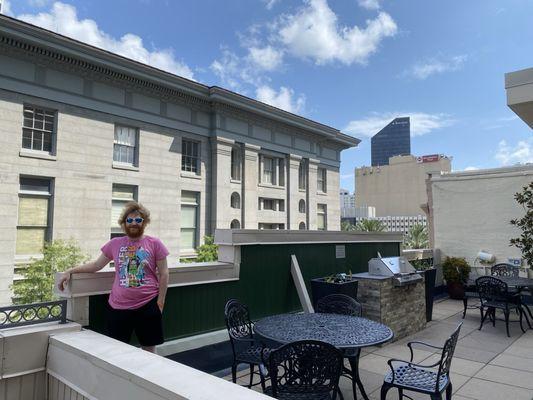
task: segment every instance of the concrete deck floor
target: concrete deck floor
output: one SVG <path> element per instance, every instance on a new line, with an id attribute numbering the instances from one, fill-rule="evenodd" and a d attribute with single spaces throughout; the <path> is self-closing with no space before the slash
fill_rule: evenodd
<path id="1" fill-rule="evenodd" d="M 523 335 L 518 323 L 510 323 L 511 338 L 506 337 L 505 322 L 498 320 L 494 328 L 490 322 L 484 324 L 482 332 L 478 330 L 480 318 L 478 309 L 468 310 L 465 319 L 461 320 L 463 307 L 461 301 L 446 299 L 434 303 L 433 320 L 427 324 L 425 329 L 409 337 L 384 346 L 364 349 L 360 361 L 360 374 L 367 393 L 371 399 L 380 399 L 380 390 L 385 373 L 389 371 L 387 362 L 389 358 L 409 359 L 409 350 L 405 343 L 412 340 L 419 340 L 442 346 L 459 322 L 464 321 L 451 367 L 451 378 L 455 400 L 470 400 L 474 399 L 485 400 L 533 400 L 533 330 L 528 330 Z M 415 363 L 431 364 L 437 361 L 440 355 L 425 350 L 415 351 Z M 351 381 L 341 377 L 340 386 L 345 399 L 352 399 Z M 250 379 L 245 370 L 240 372 L 238 383 L 245 385 Z M 407 391 L 403 393 L 415 399 L 429 399 L 429 396 Z M 386 396 L 388 400 L 398 399 L 397 390 L 391 389 Z M 231 381 L 231 375 L 224 378 Z M 261 390 L 258 385 L 254 390 Z M 514 314 L 511 319 L 517 319 Z"/>

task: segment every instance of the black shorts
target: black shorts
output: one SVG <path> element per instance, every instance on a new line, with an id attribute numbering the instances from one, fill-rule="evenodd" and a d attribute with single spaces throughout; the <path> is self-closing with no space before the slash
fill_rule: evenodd
<path id="1" fill-rule="evenodd" d="M 114 309 L 109 305 L 108 320 L 108 335 L 113 338 L 122 342 L 129 343 L 131 338 L 132 332 L 135 332 L 141 346 L 155 346 L 164 342 L 162 322 L 162 315 L 157 304 L 157 296 L 156 296 L 146 304 L 137 309 Z"/>

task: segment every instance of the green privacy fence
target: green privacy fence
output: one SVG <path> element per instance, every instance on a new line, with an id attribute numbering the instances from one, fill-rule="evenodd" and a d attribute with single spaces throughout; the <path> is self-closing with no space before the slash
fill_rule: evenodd
<path id="1" fill-rule="evenodd" d="M 253 319 L 275 314 L 301 310 L 300 304 L 290 271 L 290 255 L 295 254 L 298 260 L 305 281 L 310 294 L 309 279 L 342 272 L 351 273 L 366 272 L 368 260 L 376 256 L 378 251 L 383 256 L 395 256 L 400 254 L 400 243 L 365 243 L 344 243 L 346 258 L 335 259 L 335 243 L 247 245 L 241 247 L 240 277 L 238 281 L 206 284 L 169 288 L 164 313 L 165 341 L 221 329 L 225 328 L 223 313 L 225 302 L 231 298 L 237 298 L 248 305 Z M 98 332 L 105 333 L 107 295 L 90 296 L 90 317 L 89 328 Z"/>

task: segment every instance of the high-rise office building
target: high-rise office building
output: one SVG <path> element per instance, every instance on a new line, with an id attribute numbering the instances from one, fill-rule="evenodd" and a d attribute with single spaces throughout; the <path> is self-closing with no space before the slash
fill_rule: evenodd
<path id="1" fill-rule="evenodd" d="M 410 142 L 410 117 L 402 117 L 400 118 L 396 118 L 379 132 L 371 138 L 371 166 L 381 166 L 389 164 L 389 158 L 398 155 L 409 155 L 411 151 Z"/>

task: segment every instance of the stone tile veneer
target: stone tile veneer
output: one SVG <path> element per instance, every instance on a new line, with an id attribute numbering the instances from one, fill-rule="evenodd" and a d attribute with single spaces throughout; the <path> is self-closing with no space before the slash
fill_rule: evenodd
<path id="1" fill-rule="evenodd" d="M 394 287 L 392 278 L 376 276 L 372 276 L 367 273 L 353 275 L 358 281 L 358 301 L 362 304 L 363 310 L 363 316 L 372 320 L 380 322 L 390 327 L 394 333 L 394 341 L 405 337 L 419 331 L 424 328 L 426 323 L 425 306 L 425 294 L 423 281 L 410 285 L 399 287 Z"/>

